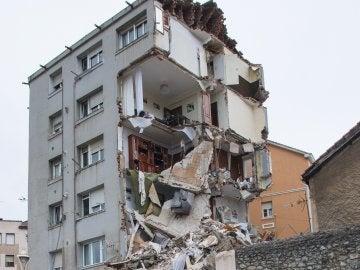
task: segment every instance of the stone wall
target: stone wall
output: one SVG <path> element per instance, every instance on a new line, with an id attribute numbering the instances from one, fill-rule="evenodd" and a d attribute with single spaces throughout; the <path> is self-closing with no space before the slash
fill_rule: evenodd
<path id="1" fill-rule="evenodd" d="M 305 270 L 320 269 L 360 269 L 360 225 L 357 225 L 343 229 L 321 232 L 266 243 L 262 243 L 247 247 L 243 247 L 235 250 L 236 269 L 258 270 L 291 269 Z"/>
<path id="2" fill-rule="evenodd" d="M 359 194 L 360 186 L 360 137 L 340 152 L 321 168 L 309 181 L 309 185 L 312 199 L 316 207 L 317 214 L 318 228 L 321 231 L 346 226 L 353 224 L 360 224 L 360 198 Z M 315 225 L 315 230 L 317 229 Z"/>

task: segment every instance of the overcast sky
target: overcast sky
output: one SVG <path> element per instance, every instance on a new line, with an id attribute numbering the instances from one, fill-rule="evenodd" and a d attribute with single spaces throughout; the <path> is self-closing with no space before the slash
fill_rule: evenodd
<path id="1" fill-rule="evenodd" d="M 238 41 L 238 48 L 251 63 L 259 63 L 263 65 L 265 73 L 265 87 L 270 93 L 270 97 L 264 104 L 268 109 L 270 139 L 314 154 L 315 159 L 358 122 L 360 117 L 360 88 L 358 84 L 360 56 L 360 1 L 356 0 L 258 0 L 252 1 L 236 0 L 217 0 L 218 6 L 223 9 L 226 19 L 229 35 Z M 125 1 L 113 0 L 100 1 L 88 0 L 65 0 L 58 2 L 43 0 L 14 0 L 2 2 L 1 6 L 0 27 L 3 38 L 0 44 L 2 55 L 0 63 L 1 94 L 0 105 L 0 116 L 2 131 L 0 135 L 0 218 L 26 220 L 27 216 L 27 203 L 18 199 L 23 196 L 27 199 L 28 143 L 28 87 L 21 84 L 27 77 L 38 69 L 40 64 L 45 64 L 64 50 L 64 45 L 71 45 L 93 29 L 95 24 L 101 24 L 126 6 Z"/>

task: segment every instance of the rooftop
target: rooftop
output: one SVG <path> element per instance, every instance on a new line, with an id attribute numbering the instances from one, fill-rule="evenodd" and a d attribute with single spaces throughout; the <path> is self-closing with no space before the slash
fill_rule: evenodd
<path id="1" fill-rule="evenodd" d="M 308 184 L 311 177 L 320 170 L 323 166 L 340 152 L 348 145 L 352 143 L 355 139 L 359 137 L 360 133 L 360 122 L 359 122 L 351 129 L 341 138 L 336 142 L 324 153 L 306 170 L 302 176 L 304 181 Z"/>

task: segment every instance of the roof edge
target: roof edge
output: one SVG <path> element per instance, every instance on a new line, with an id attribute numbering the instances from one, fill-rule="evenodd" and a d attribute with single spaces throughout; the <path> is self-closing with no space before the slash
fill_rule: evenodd
<path id="1" fill-rule="evenodd" d="M 348 145 L 358 138 L 360 135 L 360 122 L 359 122 L 337 141 L 327 150 L 313 163 L 313 165 L 308 168 L 302 175 L 303 181 L 304 181 L 308 184 L 311 177 L 323 167 L 330 160 L 335 156 Z"/>
<path id="2" fill-rule="evenodd" d="M 304 158 L 308 159 L 312 164 L 315 160 L 312 153 L 308 152 L 292 147 L 270 140 L 267 140 L 267 143 L 271 145 L 272 145 L 289 150 L 290 151 L 298 153 L 304 156 Z"/>
<path id="3" fill-rule="evenodd" d="M 49 68 L 50 68 L 70 54 L 75 50 L 90 40 L 115 23 L 120 19 L 127 14 L 136 7 L 149 0 L 137 0 L 132 3 L 132 7 L 128 6 L 106 21 L 99 26 L 99 28 L 96 28 L 84 36 L 68 48 L 72 49 L 67 49 L 54 58 L 44 65 L 45 68 L 41 68 L 36 71 L 28 77 L 28 83 L 32 82 L 35 79 L 42 74 Z"/>

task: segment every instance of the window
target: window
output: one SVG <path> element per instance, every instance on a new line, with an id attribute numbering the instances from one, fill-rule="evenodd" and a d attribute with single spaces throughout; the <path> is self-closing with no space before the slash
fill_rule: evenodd
<path id="1" fill-rule="evenodd" d="M 5 255 L 5 267 L 13 267 L 15 266 L 14 261 L 14 255 Z"/>
<path id="2" fill-rule="evenodd" d="M 82 202 L 81 208 L 82 216 L 85 216 L 105 210 L 104 195 L 104 189 L 102 188 L 92 191 L 92 192 L 81 195 L 81 204 Z"/>
<path id="3" fill-rule="evenodd" d="M 62 75 L 62 69 L 60 69 L 54 72 L 54 73 L 50 75 L 50 83 L 49 94 L 53 93 L 54 92 L 62 90 L 63 86 Z"/>
<path id="4" fill-rule="evenodd" d="M 59 225 L 62 221 L 62 206 L 63 205 L 59 204 L 50 207 L 50 225 Z"/>
<path id="5" fill-rule="evenodd" d="M 273 216 L 272 211 L 272 202 L 266 202 L 262 203 L 262 208 L 263 218 L 269 218 Z"/>
<path id="6" fill-rule="evenodd" d="M 80 147 L 80 160 L 81 168 L 83 168 L 100 161 L 104 159 L 103 139 L 99 139 L 95 141 L 88 144 L 84 146 Z"/>
<path id="7" fill-rule="evenodd" d="M 58 252 L 50 253 L 50 255 L 52 268 L 50 269 L 57 270 L 62 270 L 62 251 L 56 251 Z"/>
<path id="8" fill-rule="evenodd" d="M 56 179 L 62 176 L 62 163 L 61 156 L 58 157 L 50 161 L 51 171 L 51 179 Z"/>
<path id="9" fill-rule="evenodd" d="M 89 53 L 82 58 L 81 59 L 81 65 L 82 71 L 85 71 L 94 67 L 103 62 L 103 51 L 98 49 Z"/>
<path id="10" fill-rule="evenodd" d="M 85 243 L 82 245 L 83 255 L 83 266 L 87 266 L 96 264 L 104 262 L 106 259 L 106 250 L 105 239 L 99 239 L 89 242 Z"/>
<path id="11" fill-rule="evenodd" d="M 8 245 L 15 245 L 15 234 L 13 233 L 6 233 L 6 242 L 4 242 Z"/>
<path id="12" fill-rule="evenodd" d="M 128 29 L 120 34 L 120 48 L 121 48 L 125 47 L 144 35 L 148 32 L 148 28 L 147 21 L 145 20 L 141 22 L 136 24 L 131 25 Z"/>
<path id="13" fill-rule="evenodd" d="M 58 112 L 54 114 L 55 115 L 50 116 L 50 134 L 56 134 L 62 132 L 62 115 L 61 111 Z"/>
<path id="14" fill-rule="evenodd" d="M 79 115 L 80 119 L 85 117 L 103 108 L 103 99 L 102 92 L 101 90 L 85 98 L 81 99 L 78 101 L 79 107 Z"/>
<path id="15" fill-rule="evenodd" d="M 0 232 L 0 246 L 2 243 L 2 234 Z"/>

